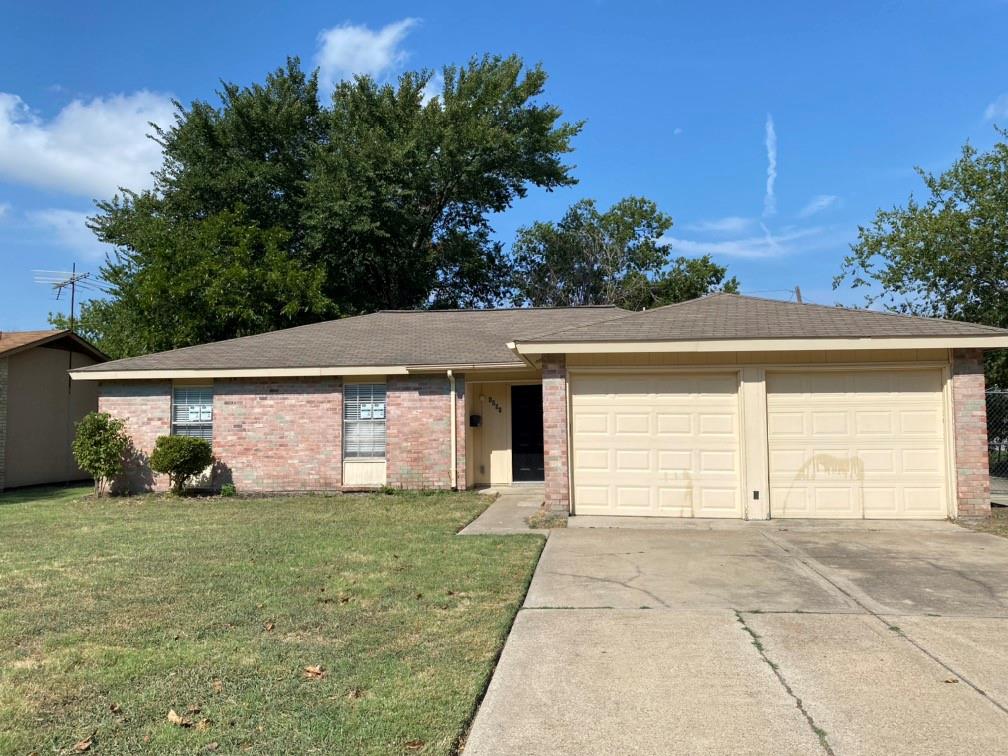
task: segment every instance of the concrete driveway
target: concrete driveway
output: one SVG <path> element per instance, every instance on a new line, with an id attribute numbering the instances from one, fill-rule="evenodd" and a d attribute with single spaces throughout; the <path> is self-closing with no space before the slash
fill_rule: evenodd
<path id="1" fill-rule="evenodd" d="M 972 532 L 949 523 L 693 523 L 651 527 L 575 528 L 553 531 L 468 739 L 466 754 L 964 754 L 1008 753 L 1008 540 Z"/>

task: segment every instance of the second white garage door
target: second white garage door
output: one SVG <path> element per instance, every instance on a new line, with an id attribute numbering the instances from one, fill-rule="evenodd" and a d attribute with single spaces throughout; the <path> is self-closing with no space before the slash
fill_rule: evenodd
<path id="1" fill-rule="evenodd" d="M 572 462 L 574 506 L 576 514 L 737 518 L 742 516 L 738 380 L 737 372 L 682 374 L 585 374 L 571 378 Z"/>
<path id="2" fill-rule="evenodd" d="M 767 372 L 767 398 L 771 518 L 941 519 L 948 515 L 942 376 L 940 369 L 819 371 Z"/>

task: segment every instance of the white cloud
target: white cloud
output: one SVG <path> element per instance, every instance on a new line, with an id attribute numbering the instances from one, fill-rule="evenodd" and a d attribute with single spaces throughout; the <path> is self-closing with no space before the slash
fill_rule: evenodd
<path id="1" fill-rule="evenodd" d="M 810 200 L 798 214 L 798 218 L 806 218 L 829 208 L 838 202 L 839 197 L 832 195 L 817 195 Z"/>
<path id="2" fill-rule="evenodd" d="M 718 233 L 741 233 L 754 226 L 755 221 L 751 218 L 736 216 L 728 216 L 723 218 L 701 221 L 684 225 L 683 229 L 701 232 Z"/>
<path id="3" fill-rule="evenodd" d="M 101 260 L 110 247 L 100 242 L 85 224 L 89 213 L 62 209 L 47 209 L 25 213 L 27 218 L 31 224 L 48 232 L 57 244 L 90 260 Z"/>
<path id="4" fill-rule="evenodd" d="M 764 234 L 760 236 L 752 236 L 736 239 L 709 242 L 666 236 L 663 240 L 668 243 L 675 252 L 689 256 L 708 254 L 727 257 L 755 259 L 779 257 L 819 248 L 830 241 L 824 235 L 825 229 L 818 227 L 789 230 L 775 237 L 764 224 L 760 224 Z"/>
<path id="5" fill-rule="evenodd" d="M 320 71 L 320 79 L 325 90 L 331 90 L 337 82 L 357 74 L 366 74 L 380 80 L 393 69 L 403 64 L 408 55 L 398 47 L 411 29 L 419 22 L 415 18 L 406 18 L 388 25 L 376 31 L 362 25 L 345 24 L 324 30 L 318 34 L 318 49 L 314 60 Z"/>
<path id="6" fill-rule="evenodd" d="M 122 186 L 136 190 L 147 188 L 152 184 L 151 172 L 161 165 L 161 147 L 146 136 L 152 131 L 148 123 L 152 121 L 166 127 L 172 120 L 174 110 L 170 96 L 146 91 L 140 91 L 129 95 L 116 95 L 87 101 L 73 100 L 48 122 L 37 116 L 18 95 L 0 92 L 0 179 L 92 198 L 108 198 Z"/>
<path id="7" fill-rule="evenodd" d="M 985 111 L 984 116 L 986 120 L 993 120 L 997 118 L 1008 118 L 1008 92 L 1001 95 L 988 105 Z"/>
<path id="8" fill-rule="evenodd" d="M 776 205 L 775 184 L 777 176 L 777 156 L 778 152 L 776 131 L 772 115 L 768 113 L 765 125 L 765 142 L 768 164 L 767 168 L 766 189 L 763 214 L 765 218 L 776 213 Z"/>

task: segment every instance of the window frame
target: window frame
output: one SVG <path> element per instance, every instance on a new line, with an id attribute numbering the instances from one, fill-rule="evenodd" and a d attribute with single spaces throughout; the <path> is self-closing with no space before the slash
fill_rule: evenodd
<path id="1" fill-rule="evenodd" d="M 387 384 L 382 381 L 367 380 L 344 383 L 341 417 L 341 449 L 344 462 L 384 462 L 387 458 L 387 429 L 388 423 L 387 400 Z M 380 426 L 382 446 L 380 455 L 375 453 L 374 432 L 370 434 L 372 441 L 368 454 L 348 450 L 348 441 L 351 434 L 347 431 L 350 426 L 374 428 Z M 364 397 L 350 398 L 350 394 L 359 392 L 365 387 L 370 389 L 369 401 L 363 401 Z M 369 415 L 373 415 L 377 408 L 382 417 L 362 417 L 363 405 L 367 405 Z M 358 406 L 357 417 L 348 417 L 348 413 L 355 402 Z M 376 389 L 380 389 L 380 400 L 378 399 Z"/>
<path id="2" fill-rule="evenodd" d="M 201 438 L 212 446 L 214 433 L 214 384 L 198 384 L 176 383 L 172 385 L 170 416 L 170 435 L 179 436 Z M 208 409 L 208 419 L 190 420 L 176 420 L 176 411 L 179 406 L 192 408 L 199 407 Z M 178 393 L 185 391 L 204 391 L 208 393 L 208 401 L 200 402 L 178 402 Z M 198 432 L 179 432 L 180 429 L 205 429 L 205 433 Z"/>

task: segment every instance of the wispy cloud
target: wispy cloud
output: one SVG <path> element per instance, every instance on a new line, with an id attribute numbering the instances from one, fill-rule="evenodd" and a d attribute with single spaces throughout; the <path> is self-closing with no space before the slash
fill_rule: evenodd
<path id="1" fill-rule="evenodd" d="M 9 203 L 0 203 L 0 220 L 2 220 L 9 214 L 11 207 Z"/>
<path id="2" fill-rule="evenodd" d="M 689 256 L 708 254 L 733 258 L 760 259 L 780 257 L 820 248 L 828 245 L 832 241 L 825 228 L 817 227 L 790 229 L 778 235 L 773 235 L 764 224 L 760 224 L 764 235 L 751 235 L 743 238 L 713 241 L 706 241 L 667 236 L 664 239 L 675 252 Z"/>
<path id="3" fill-rule="evenodd" d="M 763 216 L 768 217 L 774 215 L 777 209 L 775 190 L 775 184 L 777 176 L 777 161 L 778 151 L 777 138 L 773 116 L 768 112 L 765 125 L 765 143 L 767 155 L 767 172 Z"/>
<path id="4" fill-rule="evenodd" d="M 319 68 L 322 85 L 330 91 L 338 81 L 357 75 L 368 75 L 380 80 L 405 62 L 408 53 L 400 49 L 400 45 L 407 35 L 419 22 L 413 18 L 406 18 L 387 25 L 376 31 L 364 25 L 353 25 L 348 23 L 324 30 L 318 34 L 318 47 L 314 61 Z"/>
<path id="5" fill-rule="evenodd" d="M 683 128 L 679 127 L 675 127 L 672 132 L 673 136 L 678 136 L 682 134 L 683 132 Z"/>
<path id="6" fill-rule="evenodd" d="M 160 166 L 162 159 L 161 147 L 147 136 L 151 132 L 150 121 L 168 126 L 175 111 L 170 96 L 147 91 L 141 91 L 131 94 L 72 101 L 49 121 L 37 116 L 18 95 L 0 92 L 0 179 L 91 198 L 108 198 L 121 187 L 139 190 L 152 186 L 151 172 Z"/>
<path id="7" fill-rule="evenodd" d="M 98 240 L 90 229 L 85 226 L 89 213 L 63 209 L 45 209 L 26 213 L 27 220 L 34 226 L 47 232 L 57 244 L 90 260 L 101 260 L 109 247 Z"/>
<path id="8" fill-rule="evenodd" d="M 755 220 L 751 218 L 736 216 L 728 216 L 722 218 L 700 221 L 686 224 L 682 227 L 686 230 L 708 233 L 722 233 L 735 234 L 743 232 L 755 226 Z"/>
<path id="9" fill-rule="evenodd" d="M 826 195 L 824 194 L 813 197 L 798 214 L 798 218 L 806 218 L 823 211 L 834 205 L 838 202 L 839 197 L 832 195 Z"/>
<path id="10" fill-rule="evenodd" d="M 985 120 L 993 120 L 999 118 L 1008 118 L 1008 92 L 1001 95 L 988 105 L 984 113 Z"/>

